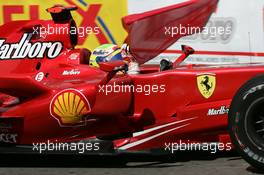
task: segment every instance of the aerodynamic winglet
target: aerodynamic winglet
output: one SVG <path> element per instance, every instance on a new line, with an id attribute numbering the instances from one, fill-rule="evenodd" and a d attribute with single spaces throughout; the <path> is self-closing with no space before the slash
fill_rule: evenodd
<path id="1" fill-rule="evenodd" d="M 9 76 L 5 77 L 0 77 L 0 93 L 8 94 L 9 95 L 20 98 L 25 98 L 34 96 L 50 91 L 48 90 L 50 89 L 36 81 L 29 76 Z"/>

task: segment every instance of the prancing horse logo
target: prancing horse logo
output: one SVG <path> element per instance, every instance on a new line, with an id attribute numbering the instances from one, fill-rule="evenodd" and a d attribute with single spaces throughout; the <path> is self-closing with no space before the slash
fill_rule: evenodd
<path id="1" fill-rule="evenodd" d="M 215 89 L 216 85 L 216 78 L 214 74 L 199 74 L 197 77 L 197 83 L 198 89 L 202 96 L 207 99 L 211 97 Z"/>

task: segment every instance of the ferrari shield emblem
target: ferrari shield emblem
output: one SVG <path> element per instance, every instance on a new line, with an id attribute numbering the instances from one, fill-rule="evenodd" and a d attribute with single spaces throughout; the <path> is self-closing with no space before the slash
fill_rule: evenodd
<path id="1" fill-rule="evenodd" d="M 197 86 L 199 91 L 203 97 L 207 99 L 211 97 L 214 92 L 216 85 L 216 78 L 214 74 L 201 74 L 197 76 Z"/>

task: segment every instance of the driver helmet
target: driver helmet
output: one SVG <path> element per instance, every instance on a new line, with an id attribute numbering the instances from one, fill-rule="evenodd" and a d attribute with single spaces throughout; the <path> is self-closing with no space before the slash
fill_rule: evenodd
<path id="1" fill-rule="evenodd" d="M 119 60 L 123 60 L 121 52 L 121 50 L 117 45 L 111 44 L 104 44 L 94 49 L 91 55 L 90 60 L 90 65 L 94 67 L 99 67 L 99 63 L 102 62 L 106 62 Z"/>

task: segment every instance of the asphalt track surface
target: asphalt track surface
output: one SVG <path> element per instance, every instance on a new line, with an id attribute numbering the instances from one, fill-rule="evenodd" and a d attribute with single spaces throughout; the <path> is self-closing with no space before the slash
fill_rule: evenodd
<path id="1" fill-rule="evenodd" d="M 234 153 L 220 153 L 216 154 L 204 153 L 190 153 L 179 153 L 172 155 L 152 156 L 139 154 L 115 156 L 40 156 L 24 155 L 22 156 L 0 155 L 0 174 L 7 175 L 42 175 L 46 174 L 55 175 L 59 174 L 60 175 L 138 175 L 142 174 L 147 175 L 182 175 L 230 175 L 259 174 L 263 174 L 247 164 L 247 163 Z"/>

